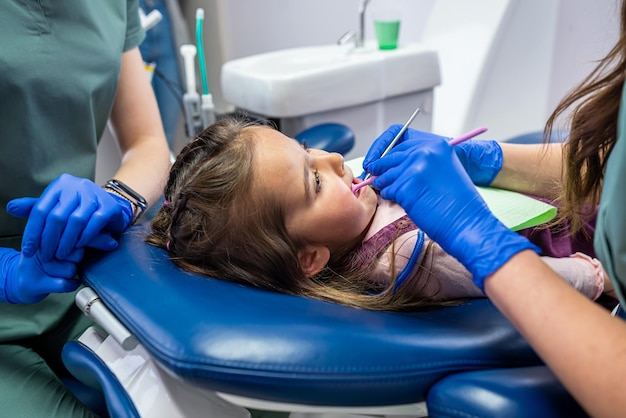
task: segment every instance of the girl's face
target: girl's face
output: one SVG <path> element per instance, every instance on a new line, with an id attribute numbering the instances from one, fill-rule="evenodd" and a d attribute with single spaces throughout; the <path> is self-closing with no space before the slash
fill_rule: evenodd
<path id="1" fill-rule="evenodd" d="M 287 230 L 291 237 L 302 241 L 308 244 L 324 246 L 331 251 L 357 239 L 367 228 L 375 213 L 377 205 L 377 195 L 370 187 L 361 188 L 356 195 L 352 193 L 351 186 L 355 181 L 351 169 L 345 166 L 343 157 L 339 154 L 312 149 L 306 150 L 296 141 L 272 129 L 260 127 L 255 134 L 255 187 L 260 187 L 278 198 L 285 210 Z"/>

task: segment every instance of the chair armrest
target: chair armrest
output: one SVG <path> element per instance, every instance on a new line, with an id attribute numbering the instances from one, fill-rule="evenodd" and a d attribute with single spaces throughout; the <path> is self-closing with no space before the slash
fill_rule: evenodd
<path id="1" fill-rule="evenodd" d="M 561 418 L 572 418 L 588 416 L 547 367 L 543 366 L 476 371 L 456 374 L 443 379 L 432 387 L 427 398 L 427 406 L 430 418 L 502 417 L 513 418 L 542 417 Z"/>

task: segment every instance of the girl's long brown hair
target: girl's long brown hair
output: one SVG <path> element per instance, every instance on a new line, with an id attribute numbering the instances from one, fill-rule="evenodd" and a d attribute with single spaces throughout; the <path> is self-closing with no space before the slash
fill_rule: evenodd
<path id="1" fill-rule="evenodd" d="M 600 60 L 596 68 L 582 81 L 580 85 L 561 101 L 547 121 L 543 140 L 548 141 L 559 120 L 569 120 L 569 141 L 565 144 L 564 155 L 565 184 L 559 200 L 562 207 L 560 218 L 569 221 L 572 234 L 580 230 L 600 200 L 604 174 L 607 160 L 617 140 L 618 114 L 626 71 L 626 2 L 622 2 L 621 12 L 621 27 L 619 40 L 606 56 Z"/>
<path id="2" fill-rule="evenodd" d="M 183 148 L 172 167 L 164 192 L 165 204 L 160 208 L 152 222 L 152 230 L 146 239 L 148 243 L 167 249 L 170 257 L 177 265 L 188 271 L 283 293 L 305 296 L 371 310 L 409 310 L 455 303 L 437 301 L 432 297 L 417 297 L 414 292 L 403 291 L 405 286 L 393 292 L 393 282 L 386 287 L 371 283 L 367 278 L 373 266 L 358 265 L 352 247 L 333 255 L 327 267 L 314 277 L 306 277 L 299 266 L 297 253 L 303 244 L 290 238 L 284 222 L 285 216 L 279 203 L 266 194 L 251 192 L 255 161 L 253 137 L 266 128 L 239 118 L 223 118 L 203 131 L 198 137 Z M 426 280 L 432 280 L 431 272 L 424 271 L 411 279 L 415 288 L 425 288 Z"/>

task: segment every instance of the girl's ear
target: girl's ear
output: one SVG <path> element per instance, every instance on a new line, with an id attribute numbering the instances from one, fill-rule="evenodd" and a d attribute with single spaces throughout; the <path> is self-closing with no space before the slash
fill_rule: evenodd
<path id="1" fill-rule="evenodd" d="M 300 266 L 303 272 L 307 277 L 311 277 L 320 272 L 327 264 L 330 258 L 330 250 L 324 246 L 307 245 L 305 248 L 298 251 L 298 257 Z"/>

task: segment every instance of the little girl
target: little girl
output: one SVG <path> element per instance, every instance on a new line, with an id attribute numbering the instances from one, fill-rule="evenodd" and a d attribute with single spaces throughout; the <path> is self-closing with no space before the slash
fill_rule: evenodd
<path id="1" fill-rule="evenodd" d="M 472 281 L 469 272 L 418 229 L 399 205 L 383 199 L 370 187 L 361 188 L 355 195 L 351 189 L 352 184 L 360 181 L 344 163 L 342 155 L 307 148 L 276 130 L 260 124 L 225 118 L 207 128 L 181 151 L 172 167 L 164 193 L 166 202 L 154 218 L 147 242 L 166 249 L 174 262 L 185 270 L 269 290 L 315 298 L 367 309 L 405 311 L 431 306 L 456 304 L 466 298 L 484 296 Z M 592 299 L 612 290 L 598 261 L 578 252 L 570 257 L 559 258 L 543 257 L 544 261 L 574 287 Z"/>

